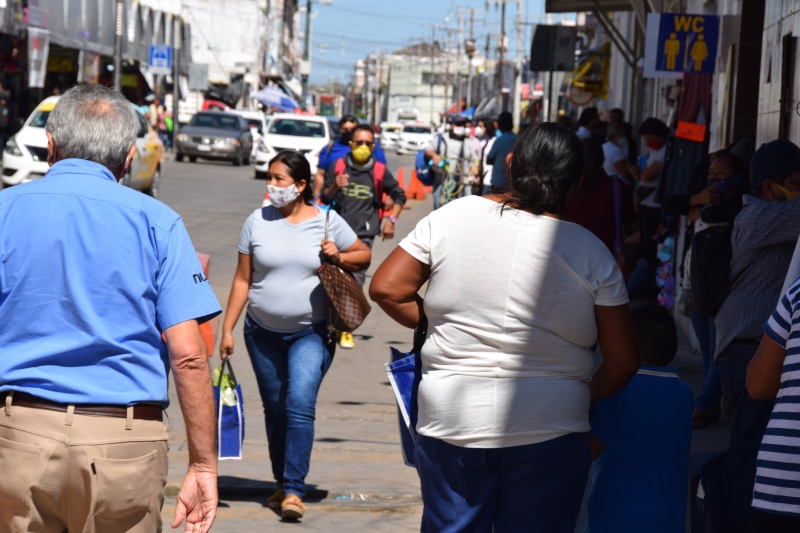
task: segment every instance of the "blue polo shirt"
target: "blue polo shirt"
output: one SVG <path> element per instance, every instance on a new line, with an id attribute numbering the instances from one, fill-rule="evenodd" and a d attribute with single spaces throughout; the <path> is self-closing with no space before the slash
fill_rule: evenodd
<path id="1" fill-rule="evenodd" d="M 351 152 L 351 147 L 347 144 L 342 143 L 338 137 L 331 147 L 330 154 L 328 151 L 328 146 L 324 147 L 320 152 L 318 164 L 318 168 L 326 171 L 332 165 L 338 160 Z M 379 162 L 386 164 L 386 160 L 385 155 L 380 145 L 376 142 L 374 151 L 373 152 L 373 157 Z"/>
<path id="2" fill-rule="evenodd" d="M 642 366 L 637 374 L 620 394 L 597 402 L 590 430 L 604 445 L 603 451 L 593 465 L 593 483 L 587 506 L 588 514 L 587 533 L 684 533 L 688 482 L 688 459 L 692 436 L 691 419 L 694 407 L 694 397 L 691 387 L 680 379 L 672 368 L 664 367 Z"/>
<path id="3" fill-rule="evenodd" d="M 205 276 L 180 216 L 161 202 L 121 185 L 104 166 L 83 160 L 69 159 L 56 163 L 42 179 L 0 191 L 0 391 L 17 390 L 56 402 L 125 405 L 142 402 L 167 402 L 168 355 L 160 333 L 173 325 L 193 319 L 204 322 L 222 311 Z"/>

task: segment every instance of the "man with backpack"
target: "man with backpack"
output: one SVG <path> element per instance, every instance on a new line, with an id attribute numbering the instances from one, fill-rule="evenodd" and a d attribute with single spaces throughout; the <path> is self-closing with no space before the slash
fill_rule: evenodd
<path id="1" fill-rule="evenodd" d="M 718 254 L 730 253 L 729 269 L 720 271 L 719 276 L 725 282 L 720 299 L 724 299 L 715 317 L 716 337 L 716 364 L 719 370 L 723 391 L 730 399 L 734 418 L 729 452 L 704 469 L 703 483 L 715 531 L 738 532 L 750 531 L 750 505 L 753 494 L 758 448 L 767 428 L 775 400 L 753 400 L 746 391 L 747 369 L 757 350 L 764 333 L 764 326 L 780 299 L 783 285 L 800 232 L 800 156 L 800 149 L 787 140 L 776 140 L 761 146 L 750 161 L 752 193 L 743 197 L 741 210 L 735 219 L 730 232 L 730 252 L 723 246 L 718 247 Z M 787 404 L 786 416 L 794 416 L 791 406 Z"/>
<path id="2" fill-rule="evenodd" d="M 395 225 L 406 201 L 405 193 L 384 163 L 378 160 L 374 153 L 376 146 L 373 129 L 364 123 L 353 127 L 350 144 L 351 152 L 346 154 L 328 167 L 320 200 L 341 215 L 363 243 L 364 242 L 371 250 L 375 236 L 382 234 L 384 239 L 394 238 Z M 354 348 L 353 335 L 344 331 L 340 339 L 340 347 L 345 348 Z M 393 204 L 390 213 L 386 213 L 384 218 L 383 199 L 384 193 L 392 199 Z M 366 277 L 366 271 L 352 273 L 362 287 Z M 381 230 L 382 218 L 386 219 Z"/>
<path id="3" fill-rule="evenodd" d="M 320 151 L 316 174 L 314 180 L 314 196 L 317 197 L 322 189 L 326 173 L 333 164 L 351 152 L 350 143 L 352 139 L 354 129 L 359 125 L 358 119 L 353 115 L 344 115 L 339 122 L 339 137 L 328 144 L 329 145 Z M 373 152 L 373 156 L 376 161 L 386 165 L 386 160 L 385 155 L 379 144 L 376 144 Z"/>

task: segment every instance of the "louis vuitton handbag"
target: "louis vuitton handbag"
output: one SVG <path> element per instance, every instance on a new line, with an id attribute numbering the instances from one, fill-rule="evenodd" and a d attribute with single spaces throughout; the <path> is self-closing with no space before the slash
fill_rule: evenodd
<path id="1" fill-rule="evenodd" d="M 361 325 L 371 309 L 362 289 L 352 274 L 329 262 L 325 262 L 317 271 L 322 286 L 325 293 L 327 326 L 330 338 L 335 331 L 341 331 L 352 332 Z M 329 223 L 330 211 L 326 214 L 325 233 L 325 239 L 329 241 Z"/>

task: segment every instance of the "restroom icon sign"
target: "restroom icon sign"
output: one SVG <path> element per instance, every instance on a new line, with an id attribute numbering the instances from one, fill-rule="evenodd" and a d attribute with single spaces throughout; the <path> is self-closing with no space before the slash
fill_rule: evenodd
<path id="1" fill-rule="evenodd" d="M 656 69 L 660 71 L 712 74 L 715 69 L 719 31 L 719 17 L 702 15 L 666 13 L 660 14 L 659 35 L 657 48 Z"/>

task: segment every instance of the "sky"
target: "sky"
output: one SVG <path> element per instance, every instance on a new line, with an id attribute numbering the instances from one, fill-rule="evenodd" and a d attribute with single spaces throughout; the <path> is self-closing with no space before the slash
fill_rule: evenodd
<path id="1" fill-rule="evenodd" d="M 446 38 L 444 27 L 458 29 L 457 8 L 475 8 L 477 12 L 486 8 L 486 0 L 333 0 L 332 6 L 313 2 L 311 11 L 318 15 L 312 19 L 312 68 L 310 82 L 315 84 L 328 83 L 332 77 L 337 82 L 349 82 L 355 61 L 375 52 L 379 46 L 381 53 L 392 52 L 423 39 L 431 41 L 431 25 L 437 25 L 437 40 Z M 500 21 L 500 8 L 490 3 L 489 11 L 475 14 L 474 33 L 480 49 L 484 50 L 487 32 L 499 35 Z M 515 26 L 517 0 L 507 0 L 506 15 L 506 33 L 509 39 L 509 55 L 513 58 L 516 52 L 516 37 Z M 527 12 L 526 21 L 530 23 L 544 23 L 544 0 L 524 0 Z M 464 33 L 467 39 L 469 30 L 469 14 L 465 14 Z M 524 55 L 529 47 L 530 26 L 526 26 L 527 35 Z M 455 48 L 456 33 L 451 40 Z M 301 6 L 305 5 L 305 0 L 299 0 Z M 493 48 L 498 46 L 495 38 Z M 301 24 L 305 25 L 305 20 L 301 18 Z"/>

